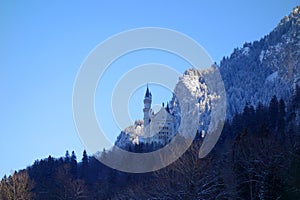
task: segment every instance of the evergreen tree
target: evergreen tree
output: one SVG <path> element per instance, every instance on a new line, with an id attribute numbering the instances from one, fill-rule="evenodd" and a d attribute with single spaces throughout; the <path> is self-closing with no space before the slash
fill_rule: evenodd
<path id="1" fill-rule="evenodd" d="M 284 128 L 285 122 L 286 112 L 286 108 L 285 103 L 283 99 L 280 99 L 279 106 L 278 124 L 278 128 L 279 134 L 283 135 Z"/>
<path id="2" fill-rule="evenodd" d="M 68 149 L 65 154 L 65 159 L 64 159 L 66 163 L 69 163 L 70 161 L 70 155 Z"/>
<path id="3" fill-rule="evenodd" d="M 88 167 L 88 158 L 86 150 L 84 150 L 83 153 L 82 161 L 82 165 L 85 167 Z"/>
<path id="4" fill-rule="evenodd" d="M 269 109 L 269 121 L 270 127 L 272 130 L 276 129 L 278 117 L 279 111 L 279 107 L 277 97 L 276 98 L 275 94 L 270 102 Z"/>
<path id="5" fill-rule="evenodd" d="M 70 169 L 71 167 L 70 171 L 72 175 L 72 176 L 76 178 L 77 176 L 77 162 L 76 158 L 77 159 L 74 151 L 73 150 L 71 155 L 70 162 Z"/>
<path id="6" fill-rule="evenodd" d="M 256 108 L 256 119 L 257 123 L 262 123 L 267 121 L 266 111 L 266 107 L 260 102 L 259 102 Z M 256 124 L 259 126 L 262 124 Z"/>
<path id="7" fill-rule="evenodd" d="M 86 150 L 84 150 L 83 153 L 82 161 L 81 166 L 81 178 L 87 181 L 88 180 L 88 176 L 89 172 L 88 174 L 89 166 L 89 161 Z"/>

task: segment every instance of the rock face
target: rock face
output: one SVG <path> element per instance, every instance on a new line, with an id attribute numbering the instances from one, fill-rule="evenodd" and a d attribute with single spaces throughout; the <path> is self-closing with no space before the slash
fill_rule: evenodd
<path id="1" fill-rule="evenodd" d="M 273 31 L 258 41 L 251 43 L 245 43 L 242 48 L 234 49 L 233 53 L 228 57 L 224 57 L 220 63 L 220 67 L 214 66 L 206 70 L 188 69 L 180 78 L 174 93 L 179 94 L 183 93 L 186 88 L 191 94 L 189 98 L 196 99 L 195 103 L 190 99 L 180 100 L 184 105 L 189 106 L 187 110 L 194 109 L 198 110 L 198 119 L 187 119 L 198 123 L 198 132 L 204 137 L 212 122 L 211 118 L 217 119 L 221 117 L 212 115 L 214 108 L 225 95 L 220 93 L 224 90 L 217 90 L 225 86 L 226 98 L 226 118 L 231 119 L 237 113 L 241 113 L 247 103 L 256 107 L 259 102 L 263 104 L 268 104 L 274 95 L 288 102 L 295 91 L 297 85 L 300 86 L 300 7 L 298 6 L 291 12 L 289 16 L 284 17 Z M 138 143 L 138 138 L 143 128 L 143 122 L 139 122 L 123 131 L 116 141 L 116 145 L 121 146 L 129 142 L 133 142 Z M 175 117 L 174 124 L 175 129 L 179 127 L 183 113 L 182 112 L 177 98 L 174 96 L 169 103 L 169 109 L 171 114 Z M 216 71 L 220 72 L 224 85 L 222 85 L 218 82 L 214 83 L 214 78 Z M 179 89 L 184 87 L 185 89 Z"/>

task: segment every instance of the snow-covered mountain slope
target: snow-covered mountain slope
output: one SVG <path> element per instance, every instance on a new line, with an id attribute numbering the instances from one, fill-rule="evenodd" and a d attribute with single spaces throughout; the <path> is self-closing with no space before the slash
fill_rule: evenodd
<path id="1" fill-rule="evenodd" d="M 275 94 L 279 100 L 281 98 L 288 102 L 295 89 L 295 85 L 300 85 L 300 6 L 298 6 L 287 16 L 283 18 L 275 29 L 269 34 L 260 40 L 252 43 L 245 43 L 242 48 L 236 48 L 230 56 L 222 59 L 218 68 L 214 66 L 206 70 L 188 69 L 179 80 L 175 93 L 180 94 L 180 86 L 188 89 L 192 99 L 196 99 L 196 103 L 192 103 L 183 102 L 184 104 L 196 107 L 199 112 L 198 119 L 189 119 L 198 123 L 198 129 L 199 133 L 203 133 L 207 132 L 210 124 L 217 120 L 211 120 L 212 117 L 215 119 L 222 118 L 221 116 L 211 116 L 214 107 L 220 100 L 224 94 L 220 94 L 222 86 L 219 82 L 213 83 L 213 81 L 218 69 L 223 80 L 226 93 L 226 114 L 227 119 L 231 119 L 236 113 L 241 113 L 247 103 L 256 106 L 260 102 L 267 105 Z M 117 146 L 124 146 L 125 143 L 134 141 L 137 144 L 139 134 L 143 128 L 142 122 L 139 122 L 123 131 L 116 141 Z M 169 104 L 171 113 L 175 116 L 175 126 L 178 127 L 183 114 L 180 110 L 178 102 L 174 96 Z M 186 101 L 191 101 L 187 98 Z"/>
<path id="2" fill-rule="evenodd" d="M 233 116 L 236 112 L 241 112 L 246 104 L 246 102 L 255 106 L 259 101 L 264 104 L 268 104 L 273 95 L 288 101 L 295 88 L 295 84 L 299 84 L 300 78 L 300 7 L 296 7 L 290 15 L 281 20 L 277 27 L 269 34 L 260 40 L 252 43 L 245 43 L 242 49 L 235 49 L 229 58 L 223 58 L 220 64 L 220 69 L 226 90 L 228 103 L 227 108 L 227 113 L 229 118 Z"/>
<path id="3" fill-rule="evenodd" d="M 218 128 L 218 120 L 220 119 L 225 120 L 226 108 L 226 101 L 224 85 L 223 83 L 217 66 L 213 66 L 205 70 L 191 69 L 186 70 L 184 74 L 179 79 L 174 91 L 174 95 L 172 99 L 168 104 L 168 109 L 171 115 L 174 117 L 173 126 L 177 133 L 185 137 L 194 137 L 197 132 L 204 137 L 209 132 L 213 131 Z M 121 133 L 117 139 L 116 145 L 125 149 L 128 143 L 137 144 L 146 141 L 143 139 L 144 129 L 143 121 L 136 121 L 134 125 L 130 126 L 123 131 Z M 166 143 L 161 143 L 157 145 L 162 147 Z M 157 142 L 157 140 L 150 140 L 150 142 Z M 169 140 L 175 135 L 171 134 Z M 153 94 L 153 95 L 155 99 L 155 94 Z"/>

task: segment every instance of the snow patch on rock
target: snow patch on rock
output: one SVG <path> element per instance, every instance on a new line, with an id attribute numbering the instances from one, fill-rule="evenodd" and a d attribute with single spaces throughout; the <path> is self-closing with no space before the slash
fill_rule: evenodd
<path id="1" fill-rule="evenodd" d="M 248 56 L 250 51 L 250 48 L 248 47 L 244 47 L 242 50 L 242 54 L 246 56 Z"/>
<path id="2" fill-rule="evenodd" d="M 266 81 L 273 82 L 275 82 L 276 78 L 277 80 L 278 75 L 278 71 L 275 72 L 269 75 L 266 79 Z"/>

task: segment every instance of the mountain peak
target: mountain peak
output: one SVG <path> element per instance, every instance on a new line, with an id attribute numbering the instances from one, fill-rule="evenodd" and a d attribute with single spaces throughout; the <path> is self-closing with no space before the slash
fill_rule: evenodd
<path id="1" fill-rule="evenodd" d="M 273 32 L 278 32 L 282 34 L 285 34 L 289 32 L 293 34 L 293 36 L 299 35 L 300 21 L 300 6 L 296 6 L 289 15 L 284 17 L 279 23 L 278 25 Z"/>
<path id="2" fill-rule="evenodd" d="M 299 18 L 300 10 L 300 6 L 297 6 L 294 8 L 292 13 L 296 15 L 298 15 Z"/>
<path id="3" fill-rule="evenodd" d="M 284 17 L 280 22 L 279 25 L 283 25 L 283 24 L 288 22 L 292 20 L 294 20 L 296 24 L 297 22 L 299 25 L 299 20 L 298 20 L 300 17 L 300 6 L 296 6 L 298 7 L 295 7 L 289 15 Z"/>

